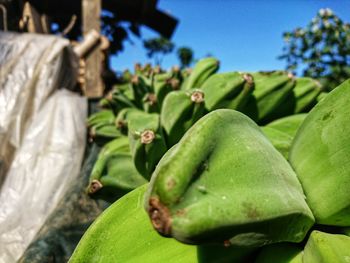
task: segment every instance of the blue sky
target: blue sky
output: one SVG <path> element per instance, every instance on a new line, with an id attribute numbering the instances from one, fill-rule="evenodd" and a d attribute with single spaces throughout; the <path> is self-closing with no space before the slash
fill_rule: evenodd
<path id="1" fill-rule="evenodd" d="M 159 0 L 158 8 L 171 14 L 180 20 L 172 40 L 178 46 L 190 46 L 194 51 L 196 59 L 211 54 L 221 61 L 221 71 L 249 71 L 283 69 L 286 63 L 276 58 L 281 54 L 283 45 L 282 33 L 298 27 L 305 27 L 316 14 L 320 8 L 331 8 L 343 21 L 350 22 L 350 0 L 264 0 Z M 125 42 L 125 50 L 117 56 L 112 58 L 111 65 L 114 70 L 123 70 L 127 68 L 132 68 L 134 63 L 138 62 L 145 63 L 154 61 L 148 58 L 140 40 L 132 37 L 134 45 Z M 167 69 L 178 63 L 175 53 L 163 57 L 162 67 Z M 144 26 L 141 31 L 143 40 L 158 35 Z"/>

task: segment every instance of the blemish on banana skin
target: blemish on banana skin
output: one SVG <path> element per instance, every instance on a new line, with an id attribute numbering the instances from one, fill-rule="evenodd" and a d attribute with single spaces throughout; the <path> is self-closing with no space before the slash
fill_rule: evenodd
<path id="1" fill-rule="evenodd" d="M 253 219 L 259 218 L 260 214 L 257 209 L 254 205 L 248 202 L 243 202 L 242 204 L 244 212 L 248 218 Z"/>

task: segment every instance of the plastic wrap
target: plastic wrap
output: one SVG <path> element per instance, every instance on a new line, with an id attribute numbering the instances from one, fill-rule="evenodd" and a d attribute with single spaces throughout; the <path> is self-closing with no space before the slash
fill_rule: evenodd
<path id="1" fill-rule="evenodd" d="M 79 241 L 89 226 L 96 218 L 109 204 L 101 200 L 96 200 L 89 197 L 86 193 L 86 189 L 89 182 L 89 178 L 94 164 L 98 156 L 100 149 L 95 143 L 88 147 L 82 168 L 78 179 L 71 184 L 67 192 L 60 201 L 53 213 L 50 214 L 44 225 L 40 230 L 33 241 L 22 256 L 20 263 L 41 263 L 45 262 L 66 263 L 70 257 Z"/>
<path id="2" fill-rule="evenodd" d="M 76 80 L 78 66 L 76 57 L 74 56 L 68 40 L 53 36 L 33 34 L 0 33 L 0 187 L 16 150 L 20 145 L 27 126 L 31 123 L 33 117 L 40 109 L 45 101 L 50 95 L 55 90 L 62 87 L 68 88 L 73 87 Z"/>
<path id="3" fill-rule="evenodd" d="M 71 48 L 68 40 L 48 35 L 0 33 L 0 188 L 0 262 L 9 263 L 17 261 L 47 218 L 63 197 L 67 189 L 78 176 L 85 146 L 85 123 L 87 108 L 86 99 L 65 89 L 71 89 L 75 86 L 78 66 L 78 60 Z"/>
<path id="4" fill-rule="evenodd" d="M 62 89 L 56 91 L 42 106 L 34 117 L 24 136 L 22 145 L 18 148 L 0 193 L 0 263 L 7 263 L 16 262 L 30 243 L 49 215 L 54 209 L 62 198 L 69 187 L 78 177 L 84 152 L 86 131 L 85 124 L 87 105 L 86 99 L 70 91 Z"/>

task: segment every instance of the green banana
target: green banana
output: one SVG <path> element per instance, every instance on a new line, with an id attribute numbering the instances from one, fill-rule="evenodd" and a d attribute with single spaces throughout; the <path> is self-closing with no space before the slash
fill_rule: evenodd
<path id="1" fill-rule="evenodd" d="M 160 107 L 161 109 L 163 102 L 164 98 L 166 97 L 168 93 L 169 93 L 173 90 L 170 84 L 170 79 L 172 78 L 172 74 L 168 72 L 167 73 L 163 73 L 161 74 L 155 75 L 153 83 L 153 88 Z"/>
<path id="2" fill-rule="evenodd" d="M 277 118 L 284 117 L 281 114 L 281 107 L 285 108 L 285 104 L 293 93 L 293 89 L 295 84 L 294 76 L 286 72 L 282 71 L 274 71 L 272 72 L 262 72 L 250 73 L 253 77 L 254 81 L 254 88 L 253 95 L 248 102 L 246 107 L 242 111 L 250 117 L 261 124 L 265 124 Z M 283 109 L 283 113 L 287 115 L 288 109 Z"/>
<path id="3" fill-rule="evenodd" d="M 146 94 L 143 99 L 143 108 L 145 112 L 149 113 L 153 113 L 158 112 L 160 111 L 159 104 L 157 97 L 154 93 L 146 93 Z"/>
<path id="4" fill-rule="evenodd" d="M 122 74 L 122 78 L 125 83 L 128 82 L 130 82 L 132 78 L 132 73 L 127 69 L 128 70 L 124 70 Z"/>
<path id="5" fill-rule="evenodd" d="M 348 228 L 343 228 L 342 231 L 342 233 L 350 237 L 350 227 L 346 227 Z"/>
<path id="6" fill-rule="evenodd" d="M 100 99 L 98 104 L 100 108 L 105 109 L 111 109 L 112 107 L 111 103 L 110 102 L 107 98 L 104 98 Z"/>
<path id="7" fill-rule="evenodd" d="M 302 78 L 297 78 L 296 80 L 296 84 L 293 90 L 296 99 L 296 103 L 294 111 L 294 113 L 308 112 L 317 102 L 317 98 L 322 91 L 322 89 L 321 85 L 318 81 L 311 78 L 304 77 Z"/>
<path id="8" fill-rule="evenodd" d="M 161 83 L 165 82 L 172 77 L 172 72 L 162 72 L 164 73 L 155 74 L 153 78 L 153 86 L 155 82 L 163 82 Z"/>
<path id="9" fill-rule="evenodd" d="M 303 261 L 303 249 L 300 247 L 294 244 L 288 243 L 277 243 L 279 244 L 274 244 L 263 247 L 262 249 L 255 260 L 254 263 L 302 263 L 307 261 Z"/>
<path id="10" fill-rule="evenodd" d="M 103 107 L 107 108 L 112 109 L 115 115 L 122 109 L 128 107 L 136 107 L 132 100 L 132 95 L 131 98 L 125 94 L 128 92 L 123 93 L 123 92 L 119 90 L 119 86 L 117 86 L 107 94 L 100 102 L 100 106 Z M 125 84 L 128 85 L 130 84 Z"/>
<path id="11" fill-rule="evenodd" d="M 137 74 L 143 74 L 142 65 L 139 63 L 135 63 L 134 66 L 134 73 Z"/>
<path id="12" fill-rule="evenodd" d="M 292 137 L 294 137 L 297 131 L 307 115 L 306 113 L 299 113 L 301 114 L 297 114 L 278 119 L 272 122 L 268 123 L 265 127 L 269 127 L 278 130 L 291 136 Z"/>
<path id="13" fill-rule="evenodd" d="M 286 85 L 286 84 L 291 82 L 292 80 L 294 83 L 294 76 L 284 71 L 266 71 L 268 72 L 261 71 L 263 72 L 258 72 L 250 73 L 253 77 L 255 86 L 254 95 L 257 100 L 262 100 L 263 98 L 268 96 L 275 92 Z"/>
<path id="14" fill-rule="evenodd" d="M 131 82 L 131 85 L 133 93 L 133 98 L 134 98 L 133 102 L 138 108 L 143 109 L 143 100 L 146 94 L 152 92 L 151 85 L 152 85 L 151 80 L 141 75 L 134 75 Z"/>
<path id="15" fill-rule="evenodd" d="M 118 130 L 114 123 L 110 124 L 101 123 L 95 125 L 90 128 L 90 140 L 94 142 L 99 145 L 103 145 L 111 140 L 122 136 L 122 134 L 120 130 Z"/>
<path id="16" fill-rule="evenodd" d="M 184 90 L 187 85 L 187 84 L 189 80 L 189 76 L 190 76 L 192 72 L 192 68 L 184 68 L 186 69 L 182 69 L 180 72 L 181 78 L 182 76 L 182 81 L 180 86 L 180 90 Z"/>
<path id="17" fill-rule="evenodd" d="M 316 99 L 318 103 L 319 102 L 328 95 L 328 92 L 326 92 L 322 91 L 318 96 Z"/>
<path id="18" fill-rule="evenodd" d="M 261 127 L 263 132 L 277 150 L 287 159 L 289 154 L 290 149 L 293 139 L 293 137 L 288 134 L 274 128 L 268 127 L 270 126 Z"/>
<path id="19" fill-rule="evenodd" d="M 313 216 L 304 199 L 303 191 L 294 172 L 282 155 L 274 148 L 255 123 L 243 114 L 233 110 L 220 109 L 212 112 L 203 117 L 191 127 L 177 144 L 167 152 L 156 167 L 146 196 L 145 207 L 149 214 L 155 229 L 164 236 L 171 236 L 182 242 L 195 244 L 212 243 L 246 246 L 259 246 L 282 241 L 301 242 L 314 221 Z"/>
<path id="20" fill-rule="evenodd" d="M 136 107 L 137 105 L 132 100 L 133 96 L 130 95 L 126 96 L 127 92 L 123 93 L 118 90 L 115 90 L 112 94 L 111 100 L 112 100 L 115 106 L 115 112 L 119 112 L 122 109 L 128 107 Z"/>
<path id="21" fill-rule="evenodd" d="M 176 263 L 180 262 L 187 263 L 197 263 L 197 258 L 196 247 L 182 244 L 174 240 L 164 238 L 158 235 L 152 228 L 152 226 L 142 206 L 142 201 L 147 184 L 136 189 L 124 196 L 104 211 L 94 222 L 89 228 L 81 239 L 68 263 L 88 263 L 97 262 L 110 263 L 119 262 L 138 263 L 142 262 L 149 263 L 161 263 L 165 262 L 172 263 Z"/>
<path id="22" fill-rule="evenodd" d="M 302 185 L 309 205 L 318 223 L 321 224 L 339 226 L 350 226 L 350 197 L 349 193 L 350 175 L 350 164 L 349 160 L 350 152 L 350 116 L 350 111 L 347 109 L 350 102 L 350 80 L 340 85 L 331 92 L 311 110 L 300 127 L 293 141 L 289 157 L 289 160 L 293 167 Z"/>
<path id="23" fill-rule="evenodd" d="M 163 127 L 166 135 L 166 139 L 168 147 L 170 147 L 178 142 L 185 132 L 200 118 L 205 114 L 204 98 L 204 94 L 201 90 L 184 91 L 174 91 L 168 94 L 164 101 L 160 117 L 162 127 Z"/>
<path id="24" fill-rule="evenodd" d="M 244 107 L 249 95 L 253 92 L 254 83 L 253 82 L 253 78 L 248 74 L 244 74 L 237 72 L 231 72 L 229 73 L 218 73 L 211 76 L 205 81 L 201 88 L 201 89 L 206 95 L 205 106 L 208 111 L 210 111 L 221 108 L 227 108 L 232 109 L 239 110 Z"/>
<path id="25" fill-rule="evenodd" d="M 220 62 L 215 58 L 211 57 L 207 57 L 200 60 L 196 63 L 191 73 L 187 79 L 186 79 L 182 88 L 183 90 L 196 89 L 201 88 L 202 85 L 205 81 L 207 79 L 213 74 L 217 71 L 218 71 Z"/>
<path id="26" fill-rule="evenodd" d="M 120 137 L 115 139 L 111 141 L 104 145 L 99 154 L 98 159 L 103 158 L 103 156 L 105 156 L 109 155 L 114 152 L 120 152 L 120 151 L 124 152 L 128 152 L 129 150 L 129 141 L 127 137 L 126 136 L 122 136 Z"/>
<path id="27" fill-rule="evenodd" d="M 134 100 L 134 96 L 133 91 L 131 85 L 131 78 L 128 82 L 120 83 L 122 84 L 117 84 L 114 86 L 114 90 L 112 92 L 112 97 L 115 96 L 115 99 L 117 103 L 121 103 L 125 104 L 129 104 Z M 122 94 L 121 97 L 120 102 L 119 99 L 119 95 Z"/>
<path id="28" fill-rule="evenodd" d="M 128 137 L 124 136 L 114 140 L 108 143 L 102 148 L 91 172 L 89 185 L 87 191 L 89 194 L 97 198 L 101 198 L 107 201 L 113 201 L 133 189 L 147 182 L 135 169 L 130 153 Z"/>
<path id="29" fill-rule="evenodd" d="M 148 181 L 155 167 L 162 156 L 167 150 L 163 137 L 159 121 L 159 115 L 155 113 L 133 112 L 130 116 L 128 122 L 128 135 L 130 142 L 130 147 L 136 169 L 137 169 Z"/>
<path id="30" fill-rule="evenodd" d="M 180 88 L 181 82 L 181 77 L 177 76 L 175 76 L 179 74 L 175 72 L 176 73 L 165 73 L 158 75 L 155 76 L 153 85 L 154 91 L 156 95 L 158 102 L 160 110 L 161 108 L 164 100 L 168 93 L 172 91 L 177 90 Z"/>
<path id="31" fill-rule="evenodd" d="M 99 160 L 94 164 L 101 166 L 101 162 L 104 162 L 104 166 L 101 174 L 97 178 L 96 170 L 94 169 L 90 179 L 91 181 L 87 192 L 95 198 L 103 199 L 109 202 L 113 202 L 128 192 L 134 189 L 143 184 L 147 183 L 147 180 L 139 174 L 135 167 L 130 153 L 119 152 L 117 153 L 113 153 L 109 155 L 103 160 Z"/>
<path id="32" fill-rule="evenodd" d="M 115 124 L 116 126 L 122 133 L 127 135 L 128 133 L 128 121 L 129 117 L 134 113 L 132 112 L 142 112 L 142 111 L 136 108 L 123 108 L 118 114 L 115 120 Z"/>
<path id="33" fill-rule="evenodd" d="M 293 139 L 298 129 L 308 114 L 302 113 L 278 119 L 268 124 L 261 129 L 269 139 L 276 149 L 287 159 L 288 159 L 289 152 L 292 144 Z"/>
<path id="34" fill-rule="evenodd" d="M 150 63 L 146 63 L 141 69 L 141 75 L 148 77 L 150 77 L 151 73 L 152 75 L 153 69 Z"/>
<path id="35" fill-rule="evenodd" d="M 345 263 L 349 262 L 350 258 L 350 237 L 343 235 L 334 234 L 330 234 L 318 231 L 313 231 L 310 236 L 304 249 L 303 262 L 308 263 Z"/>
<path id="36" fill-rule="evenodd" d="M 101 110 L 89 116 L 87 120 L 87 126 L 89 127 L 103 123 L 106 124 L 110 124 L 114 123 L 115 116 L 112 110 Z"/>
<path id="37" fill-rule="evenodd" d="M 109 142 L 104 145 L 99 153 L 98 157 L 91 172 L 90 179 L 90 185 L 88 191 L 88 192 L 92 193 L 97 191 L 99 187 L 99 186 L 98 182 L 96 185 L 91 185 L 92 180 L 100 180 L 98 179 L 102 176 L 103 170 L 104 172 L 106 162 L 109 156 L 116 152 L 122 152 L 127 153 L 130 151 L 129 148 L 129 142 L 127 137 L 126 136 L 122 136 Z"/>
<path id="38" fill-rule="evenodd" d="M 238 96 L 231 101 L 227 106 L 228 109 L 233 109 L 242 112 L 245 108 L 249 101 L 253 96 L 254 84 L 252 77 L 248 74 L 244 74 L 244 77 L 246 81 L 245 85 L 244 85 L 242 90 Z"/>

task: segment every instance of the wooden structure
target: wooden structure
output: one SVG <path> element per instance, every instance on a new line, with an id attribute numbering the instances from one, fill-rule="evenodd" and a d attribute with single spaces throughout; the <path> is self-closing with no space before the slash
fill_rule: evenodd
<path id="1" fill-rule="evenodd" d="M 118 14 L 118 19 L 141 25 L 145 25 L 156 31 L 163 36 L 169 38 L 171 37 L 177 25 L 178 21 L 169 15 L 157 9 L 158 0 L 0 0 L 0 4 L 12 10 L 11 17 L 20 17 L 18 24 L 18 28 L 12 26 L 11 30 L 50 34 L 53 23 L 64 29 L 61 34 L 71 39 L 76 39 L 80 36 L 85 36 L 93 31 L 101 33 L 101 9 L 114 14 Z M 96 98 L 102 96 L 104 87 L 101 75 L 102 73 L 102 54 L 98 45 L 95 45 L 85 57 L 85 83 L 83 88 L 85 95 L 91 98 Z"/>
<path id="2" fill-rule="evenodd" d="M 102 73 L 102 51 L 98 48 L 92 51 L 90 55 L 86 58 L 85 63 L 85 79 L 84 88 L 85 94 L 89 97 L 102 97 L 104 88 L 101 75 Z M 82 0 L 83 16 L 82 20 L 83 26 L 83 36 L 85 37 L 91 30 L 95 30 L 96 32 L 100 34 L 101 26 L 100 27 L 101 4 L 101 0 Z"/>

